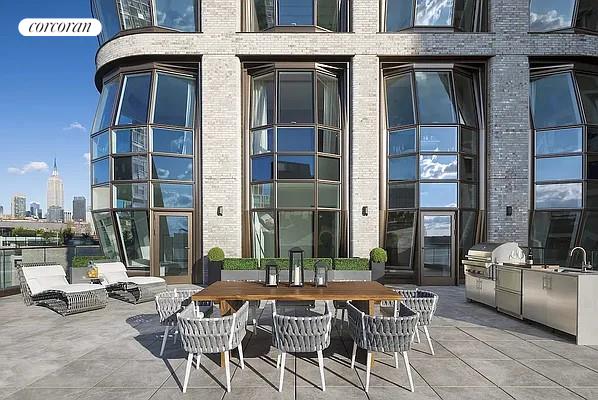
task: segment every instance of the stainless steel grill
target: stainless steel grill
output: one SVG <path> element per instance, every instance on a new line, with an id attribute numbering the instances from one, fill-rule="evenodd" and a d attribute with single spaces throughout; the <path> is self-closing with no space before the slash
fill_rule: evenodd
<path id="1" fill-rule="evenodd" d="M 481 243 L 473 246 L 469 251 L 462 263 L 465 271 L 466 295 L 467 299 L 483 303 L 493 307 L 496 305 L 495 296 L 496 265 L 506 263 L 525 263 L 525 256 L 519 247 L 517 243 L 511 242 L 505 243 Z"/>

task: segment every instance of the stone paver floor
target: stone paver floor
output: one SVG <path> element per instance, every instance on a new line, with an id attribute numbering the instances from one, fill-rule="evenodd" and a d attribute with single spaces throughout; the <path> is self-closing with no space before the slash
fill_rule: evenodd
<path id="1" fill-rule="evenodd" d="M 64 318 L 42 307 L 24 307 L 20 295 L 0 299 L 0 399 L 131 399 L 135 400 L 158 399 L 246 400 L 323 398 L 348 400 L 359 399 L 479 399 L 488 400 L 511 399 L 527 400 L 580 399 L 598 399 L 598 347 L 575 346 L 571 337 L 559 335 L 546 328 L 499 314 L 489 308 L 465 301 L 463 287 L 433 287 L 440 296 L 439 308 L 431 330 L 436 356 L 430 356 L 426 343 L 416 344 L 410 354 L 416 393 L 407 391 L 408 382 L 404 368 L 395 369 L 391 355 L 378 355 L 373 369 L 369 395 L 363 391 L 365 378 L 364 355 L 359 351 L 356 371 L 349 368 L 351 344 L 346 331 L 341 335 L 337 325 L 330 348 L 325 352 L 326 393 L 320 391 L 319 373 L 315 354 L 288 356 L 283 393 L 277 393 L 278 373 L 275 367 L 277 353 L 270 345 L 271 308 L 266 306 L 261 315 L 257 335 L 251 327 L 245 341 L 246 369 L 239 369 L 237 354 L 233 353 L 232 393 L 224 392 L 224 369 L 217 366 L 217 356 L 203 357 L 200 370 L 193 370 L 186 396 L 181 391 L 186 355 L 179 345 L 169 341 L 164 359 L 159 357 L 162 329 L 158 322 L 153 302 L 133 306 L 110 298 L 108 308 Z"/>

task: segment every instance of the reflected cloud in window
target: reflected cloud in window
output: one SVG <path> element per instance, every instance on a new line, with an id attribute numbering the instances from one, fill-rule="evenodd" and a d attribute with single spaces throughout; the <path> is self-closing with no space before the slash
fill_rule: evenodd
<path id="1" fill-rule="evenodd" d="M 557 30 L 571 27 L 573 15 L 575 7 L 575 0 L 532 0 L 530 6 L 530 30 L 533 32 L 544 32 Z"/>

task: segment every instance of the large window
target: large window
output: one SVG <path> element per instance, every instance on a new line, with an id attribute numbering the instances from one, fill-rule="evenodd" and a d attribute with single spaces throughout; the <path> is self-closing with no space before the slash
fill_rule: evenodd
<path id="1" fill-rule="evenodd" d="M 348 0 L 246 0 L 248 15 L 248 30 L 253 31 L 279 30 L 322 31 L 343 32 L 348 30 Z"/>
<path id="2" fill-rule="evenodd" d="M 389 265 L 394 269 L 412 269 L 414 257 L 413 247 L 419 230 L 417 223 L 419 210 L 439 210 L 450 211 L 460 215 L 460 231 L 458 238 L 462 252 L 466 252 L 476 239 L 475 235 L 479 211 L 479 172 L 480 98 L 478 87 L 478 75 L 475 69 L 450 68 L 437 70 L 410 68 L 406 65 L 401 72 L 391 72 L 397 69 L 389 69 L 384 78 L 386 137 L 386 206 L 385 247 L 389 255 Z"/>
<path id="3" fill-rule="evenodd" d="M 96 114 L 91 141 L 92 209 L 110 217 L 116 223 L 111 227 L 120 246 L 113 246 L 117 252 L 122 250 L 121 259 L 128 262 L 130 267 L 149 268 L 150 257 L 148 225 L 153 210 L 172 210 L 183 209 L 188 212 L 194 209 L 195 185 L 193 181 L 195 153 L 194 144 L 197 89 L 195 76 L 187 69 L 168 65 L 168 71 L 156 70 L 120 73 L 106 83 L 102 91 Z M 109 241 L 103 240 L 102 246 L 108 245 Z"/>
<path id="4" fill-rule="evenodd" d="M 530 91 L 530 104 L 533 129 L 532 133 L 534 154 L 533 178 L 534 182 L 533 203 L 530 231 L 530 245 L 540 262 L 565 265 L 579 264 L 579 260 L 571 260 L 568 256 L 570 249 L 582 243 L 589 252 L 598 254 L 598 239 L 594 239 L 592 224 L 595 218 L 593 210 L 598 208 L 597 196 L 598 178 L 596 171 L 598 156 L 596 142 L 596 114 L 598 99 L 595 94 L 598 89 L 598 71 L 593 73 L 591 67 L 577 65 L 569 70 L 542 68 L 532 72 Z"/>
<path id="5" fill-rule="evenodd" d="M 106 42 L 123 30 L 154 27 L 169 30 L 187 32 L 194 32 L 198 30 L 198 0 L 92 0 L 92 15 L 102 23 L 103 30 L 99 37 L 100 43 Z"/>
<path id="6" fill-rule="evenodd" d="M 579 31 L 591 31 L 595 32 L 598 31 L 598 3 L 594 0 L 531 0 L 530 5 L 530 32 Z"/>
<path id="7" fill-rule="evenodd" d="M 251 76 L 250 111 L 251 118 L 247 141 L 249 159 L 250 205 L 251 247 L 254 257 L 286 257 L 289 249 L 298 246 L 304 249 L 306 257 L 339 257 L 342 252 L 342 159 L 342 75 L 337 69 L 319 66 L 314 69 L 270 69 Z"/>
<path id="8" fill-rule="evenodd" d="M 480 31 L 483 25 L 485 0 L 383 0 L 385 18 L 384 22 L 383 31 L 390 32 L 397 32 L 409 29 L 446 29 L 469 32 Z"/>

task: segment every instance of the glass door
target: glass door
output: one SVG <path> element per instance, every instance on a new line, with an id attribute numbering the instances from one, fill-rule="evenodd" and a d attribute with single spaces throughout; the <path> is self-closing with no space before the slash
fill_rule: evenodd
<path id="1" fill-rule="evenodd" d="M 422 212 L 421 217 L 420 242 L 421 246 L 419 280 L 421 285 L 450 285 L 455 284 L 455 233 L 455 222 L 454 213 L 438 212 Z"/>
<path id="2" fill-rule="evenodd" d="M 153 259 L 153 271 L 152 275 L 164 278 L 170 284 L 191 283 L 192 263 L 192 213 L 154 213 L 154 224 L 153 228 L 154 236 L 154 241 L 153 245 L 155 253 Z"/>

